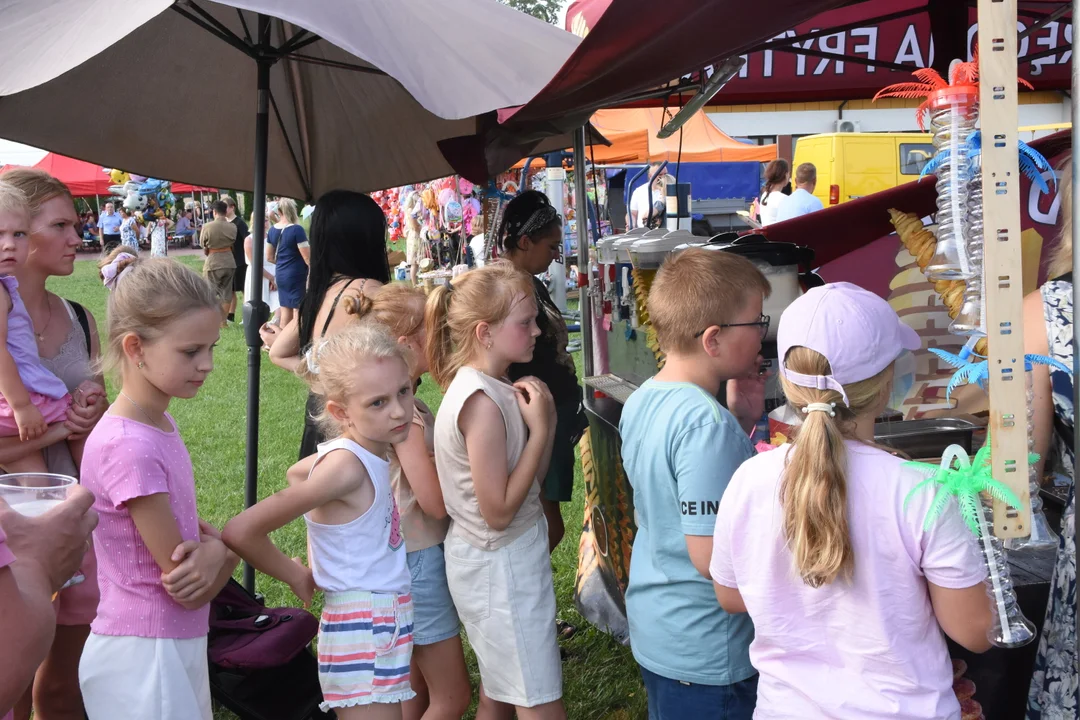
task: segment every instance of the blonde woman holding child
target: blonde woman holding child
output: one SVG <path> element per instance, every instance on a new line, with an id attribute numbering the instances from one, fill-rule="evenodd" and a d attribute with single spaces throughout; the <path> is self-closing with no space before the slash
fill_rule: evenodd
<path id="1" fill-rule="evenodd" d="M 228 522 L 222 533 L 226 544 L 259 570 L 286 583 L 307 606 L 318 588 L 326 594 L 319 632 L 319 675 L 324 699 L 322 710 L 334 710 L 340 720 L 380 719 L 397 720 L 402 717 L 401 703 L 411 699 L 410 664 L 413 642 L 413 615 L 409 573 L 397 506 L 391 489 L 389 453 L 392 444 L 403 442 L 410 433 L 413 414 L 413 385 L 404 347 L 382 327 L 371 323 L 354 325 L 316 343 L 301 362 L 298 372 L 311 386 L 316 380 L 326 403 L 318 419 L 331 439 L 321 444 L 308 477 L 267 498 Z M 310 568 L 281 552 L 267 536 L 301 516 L 307 524 Z"/>
<path id="2" fill-rule="evenodd" d="M 31 217 L 30 208 L 26 195 L 17 187 L 0 181 L 0 301 L 4 306 L 0 316 L 0 437 L 17 437 L 24 441 L 32 441 L 44 436 L 50 427 L 66 422 L 72 399 L 64 382 L 42 364 L 38 351 L 40 339 L 19 293 L 15 272 L 25 267 L 29 252 Z M 38 450 L 4 463 L 6 472 L 47 472 L 44 453 Z M 68 438 L 68 445 L 76 465 L 80 464 L 84 440 Z"/>
<path id="3" fill-rule="evenodd" d="M 895 361 L 903 352 L 918 349 L 921 341 L 882 298 L 846 282 L 811 289 L 787 308 L 779 323 L 778 346 L 784 395 L 803 421 L 792 444 L 753 457 L 737 469 L 719 505 L 710 569 L 719 603 L 730 613 L 748 612 L 756 630 L 749 657 L 760 674 L 755 718 L 829 717 L 859 719 L 896 717 L 958 720 L 961 715 L 944 634 L 972 652 L 987 651 L 991 609 L 983 580 L 986 574 L 973 538 L 953 503 L 929 529 L 923 525 L 935 495 L 929 491 L 907 495 L 924 477 L 874 443 L 874 421 L 888 403 Z"/>
<path id="4" fill-rule="evenodd" d="M 435 424 L 435 460 L 445 506 L 451 522 L 445 545 L 446 571 L 450 592 L 478 661 L 482 683 L 477 719 L 512 718 L 515 712 L 520 720 L 563 719 L 561 662 L 555 631 L 555 602 L 546 523 L 540 499 L 540 477 L 544 477 L 551 456 L 555 422 L 554 402 L 545 384 L 527 376 L 512 384 L 508 378 L 510 364 L 530 361 L 539 331 L 536 321 L 538 311 L 531 277 L 502 261 L 465 273 L 448 286 L 437 287 L 429 298 L 426 314 L 429 369 L 445 393 Z"/>
<path id="5" fill-rule="evenodd" d="M 167 259 L 139 260 L 120 247 L 103 262 L 102 274 L 110 284 L 104 365 L 119 376 L 118 397 L 87 439 L 82 468 L 82 484 L 95 494 L 100 523 L 94 531 L 101 598 L 79 666 L 80 684 L 89 720 L 110 720 L 121 717 L 173 720 L 208 720 L 212 717 L 207 663 L 208 603 L 226 583 L 239 560 L 221 542 L 218 531 L 198 517 L 192 462 L 168 407 L 174 398 L 193 398 L 213 368 L 213 349 L 219 337 L 219 300 L 207 282 L 185 266 Z"/>

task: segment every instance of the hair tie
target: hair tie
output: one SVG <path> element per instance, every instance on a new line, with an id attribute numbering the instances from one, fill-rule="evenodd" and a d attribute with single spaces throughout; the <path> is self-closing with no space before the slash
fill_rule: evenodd
<path id="1" fill-rule="evenodd" d="M 317 346 L 313 344 L 307 351 L 304 356 L 309 372 L 314 375 L 320 375 L 320 368 L 317 360 L 317 356 L 327 344 L 328 341 L 324 339 L 319 342 Z"/>
<path id="2" fill-rule="evenodd" d="M 133 261 L 137 259 L 136 256 L 123 251 L 101 269 L 104 286 L 110 290 L 114 290 L 120 278 L 132 268 L 130 264 L 122 270 L 119 270 L 119 266 L 122 261 L 128 260 Z"/>
<path id="3" fill-rule="evenodd" d="M 802 413 L 807 414 L 814 412 L 825 412 L 831 417 L 836 417 L 836 410 L 835 412 L 836 402 L 824 403 L 818 402 L 816 403 L 810 403 L 806 406 L 802 408 Z"/>

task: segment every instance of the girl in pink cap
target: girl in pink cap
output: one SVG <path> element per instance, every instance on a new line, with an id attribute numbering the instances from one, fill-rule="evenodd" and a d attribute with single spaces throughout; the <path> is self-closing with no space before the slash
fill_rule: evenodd
<path id="1" fill-rule="evenodd" d="M 974 653 L 987 650 L 991 610 L 983 582 L 985 572 L 973 540 L 954 504 L 929 531 L 923 525 L 933 494 L 915 494 L 905 509 L 905 498 L 923 476 L 902 466 L 905 460 L 874 444 L 874 421 L 888 404 L 896 359 L 921 345 L 918 337 L 881 298 L 852 284 L 836 283 L 813 289 L 794 302 L 782 315 L 777 333 L 782 385 L 788 402 L 803 421 L 791 445 L 746 461 L 735 473 L 719 505 L 710 570 L 720 604 L 728 612 L 749 612 L 756 629 L 749 657 L 760 674 L 755 718 L 827 717 L 834 718 L 961 718 L 960 707 L 952 688 L 953 676 L 942 632 Z"/>

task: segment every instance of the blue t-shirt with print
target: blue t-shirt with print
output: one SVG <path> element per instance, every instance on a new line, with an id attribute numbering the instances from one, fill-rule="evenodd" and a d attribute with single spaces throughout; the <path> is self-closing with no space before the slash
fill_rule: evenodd
<path id="1" fill-rule="evenodd" d="M 729 685 L 752 677 L 755 673 L 749 658 L 749 646 L 753 638 L 753 627 L 748 614 L 729 615 L 719 606 L 711 581 L 700 574 L 690 561 L 685 535 L 712 537 L 720 500 L 735 470 L 754 453 L 750 442 L 734 417 L 705 390 L 691 383 L 657 381 L 649 379 L 626 402 L 620 421 L 623 465 L 632 488 L 638 529 L 633 545 L 626 603 L 632 651 L 638 663 L 649 671 L 670 679 L 706 685 Z"/>

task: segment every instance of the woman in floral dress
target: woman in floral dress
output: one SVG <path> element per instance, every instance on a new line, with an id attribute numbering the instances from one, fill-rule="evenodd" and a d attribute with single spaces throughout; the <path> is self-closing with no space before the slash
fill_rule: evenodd
<path id="1" fill-rule="evenodd" d="M 1027 720 L 1076 720 L 1079 711 L 1076 642 L 1076 587 L 1075 494 L 1073 485 L 1069 490 L 1067 509 L 1063 516 L 1057 557 L 1048 605 L 1029 694 Z M 1058 193 L 1062 197 L 1063 227 L 1062 238 L 1051 263 L 1049 275 L 1052 279 L 1025 299 L 1025 352 L 1049 355 L 1069 368 L 1073 368 L 1072 234 L 1071 167 L 1069 163 L 1060 173 L 1064 179 Z M 1072 482 L 1074 477 L 1073 429 L 1074 425 L 1073 379 L 1069 373 L 1037 365 L 1033 371 L 1035 392 L 1035 451 L 1060 458 L 1059 471 Z"/>

